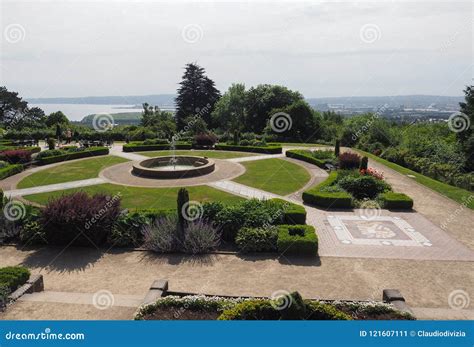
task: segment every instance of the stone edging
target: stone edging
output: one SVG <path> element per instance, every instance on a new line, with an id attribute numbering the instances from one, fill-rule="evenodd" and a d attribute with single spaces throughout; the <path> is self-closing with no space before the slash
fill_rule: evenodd
<path id="1" fill-rule="evenodd" d="M 13 292 L 8 297 L 9 300 L 14 301 L 18 300 L 22 295 L 36 292 L 40 292 L 44 290 L 44 288 L 43 275 L 31 275 L 25 284 L 20 287 Z"/>

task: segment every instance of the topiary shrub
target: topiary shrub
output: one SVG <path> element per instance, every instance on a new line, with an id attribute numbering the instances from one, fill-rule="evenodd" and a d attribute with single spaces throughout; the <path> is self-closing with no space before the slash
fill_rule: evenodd
<path id="1" fill-rule="evenodd" d="M 344 170 L 347 169 L 352 169 L 359 168 L 360 164 L 361 158 L 358 154 L 350 152 L 343 152 L 345 153 L 341 153 L 338 157 L 339 168 Z"/>
<path id="2" fill-rule="evenodd" d="M 281 217 L 273 224 L 306 224 L 306 217 L 307 213 L 304 207 L 300 205 L 292 203 L 278 198 L 269 200 L 269 202 L 274 203 L 280 206 L 282 214 Z"/>
<path id="3" fill-rule="evenodd" d="M 43 211 L 40 220 L 43 228 L 46 232 L 46 238 L 49 244 L 64 245 L 91 246 L 91 242 L 94 246 L 102 245 L 106 240 L 112 229 L 114 224 L 118 217 L 120 212 L 120 196 L 111 197 L 101 194 L 97 194 L 91 197 L 82 191 L 68 195 L 64 195 L 58 198 L 49 201 Z"/>
<path id="4" fill-rule="evenodd" d="M 335 145 L 335 151 L 334 153 L 335 157 L 339 157 L 340 153 L 340 140 L 336 140 Z"/>
<path id="5" fill-rule="evenodd" d="M 263 227 L 255 228 L 245 227 L 240 229 L 237 234 L 235 241 L 240 251 L 244 253 L 253 252 L 272 252 L 277 250 L 277 246 L 278 232 L 277 228 L 273 226 Z"/>
<path id="6" fill-rule="evenodd" d="M 391 209 L 412 209 L 414 201 L 410 197 L 402 193 L 388 192 L 385 193 L 381 194 L 376 198 L 378 202 L 382 208 Z"/>
<path id="7" fill-rule="evenodd" d="M 314 227 L 307 225 L 280 225 L 278 228 L 278 234 L 277 247 L 279 253 L 302 255 L 316 255 L 318 250 L 318 239 Z"/>
<path id="8" fill-rule="evenodd" d="M 56 143 L 55 139 L 51 138 L 48 138 L 47 141 L 48 148 L 49 150 L 53 150 L 55 149 L 55 145 Z"/>
<path id="9" fill-rule="evenodd" d="M 212 147 L 217 141 L 217 136 L 211 133 L 199 133 L 201 134 L 197 134 L 194 138 L 194 144 L 198 146 L 208 147 Z"/>
<path id="10" fill-rule="evenodd" d="M 369 157 L 365 156 L 361 158 L 359 169 L 364 171 L 368 169 L 368 158 Z"/>
<path id="11" fill-rule="evenodd" d="M 185 188 L 180 188 L 178 192 L 177 201 L 177 209 L 178 221 L 177 228 L 178 236 L 179 240 L 183 241 L 184 239 L 185 232 L 187 225 L 187 221 L 186 216 L 188 211 L 187 210 L 189 206 L 189 191 Z"/>
<path id="12" fill-rule="evenodd" d="M 372 199 L 376 198 L 378 194 L 385 192 L 392 190 L 391 189 L 390 185 L 383 181 L 373 177 L 369 175 L 359 176 L 356 177 L 348 175 L 337 181 L 337 185 L 339 186 L 351 194 L 354 198 L 359 199 Z"/>

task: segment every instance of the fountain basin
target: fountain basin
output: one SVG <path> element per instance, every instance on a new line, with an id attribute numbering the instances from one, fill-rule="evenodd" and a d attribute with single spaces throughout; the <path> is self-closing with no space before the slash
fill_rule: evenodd
<path id="1" fill-rule="evenodd" d="M 159 179 L 176 179 L 200 176 L 208 174 L 215 170 L 215 165 L 214 161 L 207 158 L 194 156 L 164 156 L 144 160 L 133 164 L 132 171 L 135 176 Z"/>

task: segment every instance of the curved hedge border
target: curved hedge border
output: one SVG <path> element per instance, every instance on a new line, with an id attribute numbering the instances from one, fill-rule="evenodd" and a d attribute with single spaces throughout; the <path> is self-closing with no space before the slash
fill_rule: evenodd
<path id="1" fill-rule="evenodd" d="M 38 165 L 45 165 L 60 162 L 76 159 L 105 155 L 109 154 L 109 149 L 105 147 L 91 147 L 91 148 L 78 152 L 74 152 L 56 156 L 42 158 L 38 159 Z"/>
<path id="2" fill-rule="evenodd" d="M 281 221 L 282 224 L 291 224 L 289 225 L 298 224 L 306 224 L 306 218 L 307 212 L 303 206 L 281 199 L 276 198 L 268 200 L 277 203 L 281 205 L 283 210 Z"/>
<path id="3" fill-rule="evenodd" d="M 324 160 L 318 159 L 307 154 L 306 155 L 307 150 L 287 150 L 286 152 L 286 156 L 290 158 L 292 158 L 304 161 L 315 165 L 319 167 L 324 169 L 325 167 L 326 161 Z"/>
<path id="4" fill-rule="evenodd" d="M 413 205 L 413 199 L 403 193 L 387 192 L 388 193 L 383 193 L 378 196 L 377 199 L 382 208 L 391 209 L 412 209 Z"/>
<path id="5" fill-rule="evenodd" d="M 311 204 L 322 207 L 331 208 L 352 208 L 352 198 L 350 194 L 345 192 L 325 192 L 319 191 L 323 188 L 329 186 L 337 180 L 337 171 L 331 171 L 327 179 L 316 186 L 302 193 L 303 202 Z"/>
<path id="6" fill-rule="evenodd" d="M 140 144 L 136 144 L 130 143 L 132 144 L 127 144 L 123 146 L 123 151 L 126 152 L 136 152 L 147 151 L 166 150 L 170 150 L 170 144 L 156 144 L 148 145 Z M 191 144 L 181 144 L 179 143 L 175 145 L 175 149 L 180 149 L 184 150 L 193 148 Z"/>
<path id="7" fill-rule="evenodd" d="M 218 144 L 214 146 L 216 150 L 236 151 L 247 152 L 257 153 L 270 154 L 281 154 L 282 152 L 282 147 L 278 145 L 270 146 L 246 146 L 232 145 L 222 144 Z"/>
<path id="8" fill-rule="evenodd" d="M 10 165 L 0 169 L 0 180 L 2 180 L 8 177 L 16 174 L 22 172 L 24 168 L 22 164 L 13 164 L 15 165 Z"/>

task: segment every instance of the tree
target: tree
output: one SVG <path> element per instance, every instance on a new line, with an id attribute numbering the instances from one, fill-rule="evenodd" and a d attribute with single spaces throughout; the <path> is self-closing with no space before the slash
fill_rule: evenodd
<path id="1" fill-rule="evenodd" d="M 69 121 L 67 117 L 61 111 L 57 111 L 57 112 L 52 113 L 47 117 L 46 121 L 46 125 L 49 127 L 51 127 L 60 124 L 69 124 Z"/>
<path id="2" fill-rule="evenodd" d="M 178 192 L 177 202 L 178 222 L 177 228 L 179 241 L 184 242 L 185 231 L 187 227 L 187 215 L 189 206 L 189 194 L 187 188 L 180 188 Z"/>
<path id="3" fill-rule="evenodd" d="M 0 122 L 5 128 L 19 130 L 25 127 L 35 128 L 44 126 L 45 116 L 43 110 L 36 107 L 29 109 L 28 107 L 28 103 L 18 96 L 17 92 L 9 92 L 6 87 L 0 87 Z"/>
<path id="4" fill-rule="evenodd" d="M 247 113 L 245 125 L 245 131 L 249 131 L 257 133 L 261 133 L 272 115 L 270 111 L 288 106 L 297 101 L 303 100 L 303 96 L 298 92 L 292 91 L 285 87 L 282 86 L 265 84 L 250 88 L 246 94 L 246 109 Z"/>
<path id="5" fill-rule="evenodd" d="M 273 109 L 270 113 L 276 117 L 270 119 L 270 129 L 277 128 L 278 129 L 277 134 L 284 139 L 293 140 L 300 142 L 313 142 L 320 138 L 321 129 L 320 129 L 322 120 L 320 115 L 312 109 L 306 101 L 302 100 L 299 100 L 285 107 L 277 109 Z M 279 118 L 282 123 L 278 126 Z M 279 112 L 280 116 L 277 115 Z"/>
<path id="6" fill-rule="evenodd" d="M 44 128 L 46 120 L 46 116 L 44 112 L 41 108 L 35 107 L 26 110 L 25 115 L 19 122 L 19 128 Z"/>
<path id="7" fill-rule="evenodd" d="M 213 127 L 211 116 L 215 104 L 220 97 L 220 93 L 215 87 L 215 83 L 205 75 L 205 69 L 191 62 L 185 66 L 185 72 L 180 83 L 180 86 L 177 92 L 177 96 L 175 100 L 176 106 L 176 114 L 175 114 L 178 130 L 182 130 L 185 126 L 185 120 L 187 117 L 197 115 L 205 121 L 209 127 Z"/>
<path id="8" fill-rule="evenodd" d="M 227 130 L 233 135 L 238 137 L 238 135 L 244 128 L 244 124 L 246 116 L 246 93 L 244 84 L 233 84 L 228 90 L 219 100 L 216 104 L 212 114 L 213 122 L 223 130 Z"/>
<path id="9" fill-rule="evenodd" d="M 465 95 L 465 102 L 460 103 L 460 111 L 468 117 L 465 129 L 457 133 L 457 136 L 461 145 L 462 151 L 464 152 L 466 159 L 466 171 L 474 171 L 474 134 L 473 130 L 474 124 L 474 86 L 472 85 L 467 87 L 464 91 Z"/>
<path id="10" fill-rule="evenodd" d="M 162 111 L 156 106 L 153 107 L 146 103 L 143 103 L 143 109 L 144 109 L 141 120 L 141 125 L 148 128 L 157 134 L 157 138 L 170 138 L 176 131 L 176 125 L 172 113 L 167 111 Z"/>

